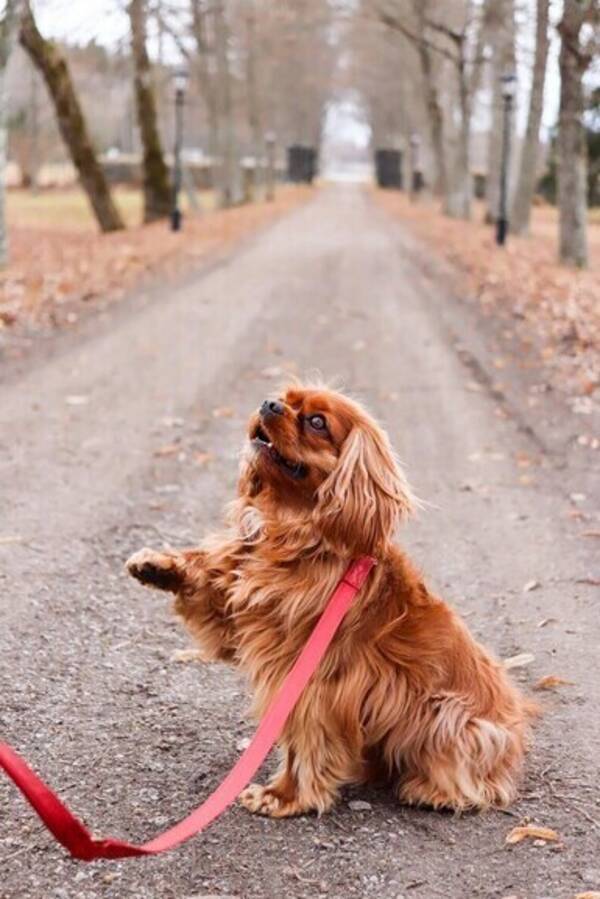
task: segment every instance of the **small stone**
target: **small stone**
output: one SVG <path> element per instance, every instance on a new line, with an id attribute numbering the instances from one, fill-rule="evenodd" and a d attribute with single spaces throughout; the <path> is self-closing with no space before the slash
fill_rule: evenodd
<path id="1" fill-rule="evenodd" d="M 372 806 L 369 802 L 361 800 L 353 800 L 348 803 L 348 807 L 353 811 L 372 811 Z"/>

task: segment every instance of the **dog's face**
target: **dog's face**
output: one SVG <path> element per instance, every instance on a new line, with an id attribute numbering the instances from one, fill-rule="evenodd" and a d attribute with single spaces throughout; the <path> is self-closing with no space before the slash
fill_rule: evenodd
<path id="1" fill-rule="evenodd" d="M 310 516 L 318 532 L 338 548 L 353 552 L 375 552 L 391 537 L 398 518 L 411 509 L 410 493 L 385 433 L 357 403 L 334 391 L 293 386 L 284 391 L 279 397 L 265 400 L 249 422 L 249 448 L 240 484 L 241 493 L 254 496 L 264 493 L 265 501 L 290 511 L 295 510 Z"/>

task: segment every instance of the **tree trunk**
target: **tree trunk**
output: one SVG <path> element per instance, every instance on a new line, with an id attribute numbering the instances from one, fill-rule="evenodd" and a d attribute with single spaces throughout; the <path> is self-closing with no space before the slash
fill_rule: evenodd
<path id="1" fill-rule="evenodd" d="M 258 175 L 259 163 L 263 156 L 264 145 L 261 124 L 261 114 L 257 79 L 256 12 L 253 0 L 247 0 L 248 4 L 246 16 L 246 61 L 247 115 L 252 144 L 252 152 L 254 157 L 255 177 L 255 183 L 258 183 Z"/>
<path id="2" fill-rule="evenodd" d="M 221 205 L 226 208 L 236 202 L 238 190 L 237 179 L 237 157 L 232 102 L 231 79 L 228 55 L 228 25 L 225 17 L 224 0 L 214 0 L 213 7 L 215 41 L 216 47 L 216 69 L 217 79 L 216 88 L 220 138 L 221 162 L 220 169 Z"/>
<path id="3" fill-rule="evenodd" d="M 206 28 L 207 9 L 202 8 L 200 0 L 191 0 L 192 31 L 197 49 L 195 60 L 201 94 L 206 107 L 209 134 L 208 135 L 208 147 L 210 156 L 214 159 L 220 154 L 220 143 L 219 122 L 216 93 L 214 79 L 209 66 L 209 55 L 212 51 L 208 43 Z"/>
<path id="4" fill-rule="evenodd" d="M 489 23 L 493 52 L 491 69 L 492 85 L 492 123 L 489 136 L 486 193 L 487 208 L 486 213 L 486 220 L 489 224 L 496 222 L 499 213 L 502 152 L 502 135 L 504 124 L 504 105 L 501 79 L 503 75 L 515 73 L 516 64 L 515 53 L 515 33 L 514 0 L 495 0 Z"/>
<path id="5" fill-rule="evenodd" d="M 6 117 L 6 91 L 5 76 L 9 58 L 13 47 L 17 24 L 17 0 L 6 0 L 4 18 L 0 21 L 0 267 L 6 266 L 8 258 L 8 246 L 5 216 L 5 191 L 4 182 L 6 163 L 7 128 Z"/>
<path id="6" fill-rule="evenodd" d="M 529 227 L 530 211 L 535 190 L 539 155 L 539 134 L 543 110 L 545 79 L 549 42 L 549 0 L 537 0 L 536 41 L 535 55 L 527 124 L 522 151 L 519 173 L 510 220 L 511 230 L 517 234 L 527 233 Z"/>
<path id="7" fill-rule="evenodd" d="M 30 5 L 26 3 L 20 30 L 20 42 L 42 75 L 54 105 L 60 131 L 102 232 L 108 232 L 122 229 L 124 225 L 120 215 L 112 200 L 103 170 L 98 160 L 88 132 L 87 125 L 69 71 L 67 63 L 59 49 L 50 41 L 43 38 L 38 29 Z"/>
<path id="8" fill-rule="evenodd" d="M 436 172 L 434 189 L 436 194 L 445 196 L 448 188 L 448 177 L 444 139 L 443 117 L 433 71 L 433 66 L 429 44 L 425 40 L 425 4 L 420 0 L 413 0 L 413 5 L 418 25 L 418 34 L 417 49 L 422 80 L 425 97 L 425 102 Z"/>
<path id="9" fill-rule="evenodd" d="M 456 156 L 451 178 L 448 183 L 444 206 L 444 210 L 447 215 L 456 218 L 470 219 L 471 213 L 472 189 L 470 165 L 471 104 L 471 98 L 466 76 L 465 41 L 464 36 L 457 44 L 458 61 L 457 68 L 460 115 L 460 122 L 457 143 Z"/>
<path id="10" fill-rule="evenodd" d="M 144 222 L 148 223 L 169 216 L 172 204 L 172 196 L 168 169 L 164 159 L 157 119 L 156 106 L 150 62 L 146 46 L 146 19 L 145 0 L 131 0 L 128 8 L 131 30 L 131 42 L 134 67 L 134 85 L 138 124 L 142 143 L 143 155 Z"/>
<path id="11" fill-rule="evenodd" d="M 559 254 L 561 262 L 585 268 L 588 263 L 587 236 L 587 160 L 585 134 L 583 122 L 584 102 L 582 79 L 591 58 L 584 52 L 580 42 L 580 31 L 594 0 L 565 0 L 563 17 L 558 27 L 561 38 L 559 61 L 561 80 L 558 145 Z"/>

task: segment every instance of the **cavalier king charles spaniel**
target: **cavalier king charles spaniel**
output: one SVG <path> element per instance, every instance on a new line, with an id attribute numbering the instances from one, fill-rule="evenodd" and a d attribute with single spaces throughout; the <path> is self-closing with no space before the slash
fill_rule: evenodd
<path id="1" fill-rule="evenodd" d="M 175 593 L 175 608 L 199 643 L 206 659 L 231 663 L 247 675 L 254 695 L 253 712 L 261 717 L 303 647 L 330 596 L 352 559 L 368 554 L 379 560 L 351 607 L 324 658 L 289 717 L 280 741 L 281 766 L 267 786 L 252 784 L 240 795 L 241 802 L 252 812 L 278 817 L 330 810 L 342 785 L 384 779 L 403 803 L 458 810 L 508 805 L 515 797 L 534 706 L 520 694 L 501 665 L 473 638 L 457 613 L 431 591 L 395 541 L 396 525 L 414 508 L 414 500 L 386 434 L 360 404 L 332 390 L 295 385 L 276 399 L 265 400 L 251 419 L 242 459 L 237 500 L 231 505 L 226 528 L 193 549 L 177 551 L 140 550 L 127 561 L 128 572 L 143 584 Z"/>

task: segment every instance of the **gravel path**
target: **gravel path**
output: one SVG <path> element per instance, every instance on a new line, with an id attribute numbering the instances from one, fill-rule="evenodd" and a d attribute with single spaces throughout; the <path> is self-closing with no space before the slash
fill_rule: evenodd
<path id="1" fill-rule="evenodd" d="M 255 818 L 235 807 L 201 837 L 174 853 L 156 859 L 84 865 L 65 858 L 9 784 L 0 779 L 0 898 L 7 899 L 242 897 L 377 897 L 381 899 L 504 897 L 563 899 L 600 886 L 600 709 L 597 546 L 592 505 L 593 457 L 568 450 L 560 407 L 527 403 L 530 376 L 503 372 L 500 392 L 493 339 L 422 261 L 420 247 L 355 187 L 328 189 L 245 246 L 226 263 L 162 297 L 136 297 L 129 314 L 114 313 L 113 326 L 85 335 L 0 388 L 0 722 L 2 735 L 23 752 L 96 831 L 140 841 L 182 816 L 222 779 L 252 729 L 243 682 L 225 667 L 176 662 L 172 656 L 189 642 L 160 596 L 143 591 L 123 574 L 122 561 L 140 545 L 185 544 L 215 524 L 235 485 L 237 453 L 248 414 L 286 371 L 320 370 L 363 398 L 388 428 L 418 494 L 432 504 L 403 536 L 434 586 L 461 609 L 473 631 L 503 657 L 530 652 L 535 659 L 514 673 L 526 686 L 552 674 L 574 682 L 543 694 L 544 709 L 521 798 L 512 811 L 460 818 L 399 807 L 386 793 L 353 789 L 332 815 L 279 822 Z M 505 835 L 525 816 L 560 833 L 559 844 L 505 846 Z M 347 804 L 355 798 L 369 804 L 359 811 Z"/>

